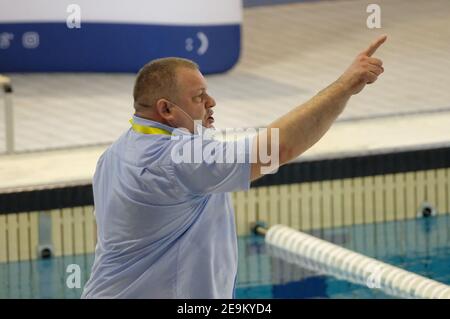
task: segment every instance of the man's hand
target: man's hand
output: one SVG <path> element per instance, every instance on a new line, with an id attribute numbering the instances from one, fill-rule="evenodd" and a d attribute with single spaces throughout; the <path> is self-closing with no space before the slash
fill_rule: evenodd
<path id="1" fill-rule="evenodd" d="M 382 43 L 386 40 L 387 36 L 382 36 L 377 39 L 364 51 L 359 54 L 355 60 L 339 79 L 321 91 L 304 104 L 298 106 L 269 125 L 268 130 L 270 136 L 271 128 L 279 129 L 279 142 L 276 146 L 271 144 L 264 150 L 270 150 L 274 147 L 279 147 L 279 159 L 278 164 L 282 165 L 299 156 L 317 142 L 326 132 L 330 127 L 333 122 L 343 110 L 351 95 L 359 93 L 365 85 L 375 82 L 378 76 L 383 72 L 382 61 L 371 57 Z M 262 176 L 261 167 L 268 165 L 262 162 L 258 155 L 259 142 L 262 137 L 258 135 L 253 138 L 252 154 L 253 158 L 258 160 L 251 167 L 251 180 L 253 181 Z M 267 137 L 266 141 L 272 141 L 271 137 Z"/>
<path id="2" fill-rule="evenodd" d="M 365 50 L 358 55 L 354 61 L 338 80 L 348 91 L 352 95 L 359 93 L 363 89 L 366 84 L 370 84 L 375 82 L 380 74 L 384 72 L 384 68 L 382 66 L 382 60 L 372 57 L 376 50 L 384 43 L 388 36 L 384 35 L 379 37 Z"/>

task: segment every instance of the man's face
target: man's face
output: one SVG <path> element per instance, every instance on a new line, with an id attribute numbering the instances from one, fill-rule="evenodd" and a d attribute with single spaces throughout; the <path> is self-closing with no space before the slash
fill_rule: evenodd
<path id="1" fill-rule="evenodd" d="M 206 81 L 200 71 L 187 68 L 181 68 L 177 70 L 178 97 L 177 100 L 172 102 L 177 103 L 182 109 L 191 116 L 193 120 L 201 120 L 203 126 L 208 128 L 213 127 L 214 120 L 212 108 L 216 105 L 215 100 L 207 94 L 207 88 Z M 183 127 L 189 129 L 192 133 L 194 127 L 191 119 L 185 114 L 184 114 L 179 110 L 174 110 L 181 114 L 177 114 L 178 122 L 178 127 Z"/>

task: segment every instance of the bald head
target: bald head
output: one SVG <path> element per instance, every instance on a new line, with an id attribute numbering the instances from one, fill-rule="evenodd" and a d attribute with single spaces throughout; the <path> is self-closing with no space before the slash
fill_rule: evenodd
<path id="1" fill-rule="evenodd" d="M 194 62 L 186 59 L 173 57 L 168 57 L 154 60 L 145 65 L 138 73 L 136 79 L 133 92 L 134 100 L 134 106 L 137 112 L 147 108 L 153 107 L 159 99 L 163 98 L 170 99 L 177 99 L 177 70 L 180 68 L 186 68 L 195 70 L 199 69 L 198 65 Z"/>

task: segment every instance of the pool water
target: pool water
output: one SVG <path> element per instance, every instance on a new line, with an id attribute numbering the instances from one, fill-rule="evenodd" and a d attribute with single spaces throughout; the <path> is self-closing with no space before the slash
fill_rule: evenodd
<path id="1" fill-rule="evenodd" d="M 348 227 L 311 231 L 310 234 L 366 255 L 444 283 L 450 284 L 450 214 L 432 217 L 404 221 L 359 225 Z M 264 243 L 264 238 L 254 235 L 239 238 L 239 265 L 236 298 L 394 298 L 377 289 L 370 289 L 366 286 L 355 284 L 293 265 L 270 255 Z M 90 271 L 94 258 L 93 254 L 86 255 L 68 256 L 41 260 L 0 264 L 0 298 L 79 298 Z M 80 288 L 76 288 L 76 281 L 70 281 L 70 273 L 65 271 L 70 264 L 79 265 L 81 272 Z M 69 289 L 66 283 L 68 279 L 75 287 Z"/>
<path id="2" fill-rule="evenodd" d="M 313 235 L 352 250 L 404 269 L 450 285 L 450 214 L 441 216 L 402 221 L 361 225 L 308 232 Z M 361 299 L 394 298 L 377 289 L 371 289 L 366 286 L 355 284 L 306 269 L 271 256 L 267 251 L 263 238 L 258 236 L 248 236 L 239 239 L 239 256 L 240 260 L 236 298 L 356 298 Z"/>

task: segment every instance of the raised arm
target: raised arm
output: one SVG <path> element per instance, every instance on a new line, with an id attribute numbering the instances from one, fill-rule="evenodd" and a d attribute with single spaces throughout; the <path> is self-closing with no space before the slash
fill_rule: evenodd
<path id="1" fill-rule="evenodd" d="M 279 128 L 279 164 L 280 166 L 296 158 L 316 143 L 328 130 L 335 120 L 344 109 L 347 102 L 351 96 L 358 93 L 364 88 L 366 84 L 370 84 L 376 81 L 378 76 L 383 72 L 382 61 L 372 56 L 381 44 L 385 42 L 387 36 L 380 36 L 365 50 L 360 53 L 344 73 L 334 82 L 305 103 L 296 107 L 269 125 L 267 142 L 269 151 L 270 149 L 277 146 L 271 145 L 271 128 Z M 251 171 L 251 180 L 253 181 L 262 176 L 261 167 L 269 165 L 262 163 L 258 155 L 257 162 L 252 164 Z M 257 156 L 258 150 L 257 146 L 261 138 L 261 134 L 254 137 L 253 142 L 253 156 Z"/>

